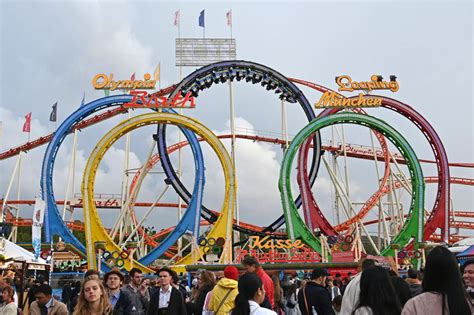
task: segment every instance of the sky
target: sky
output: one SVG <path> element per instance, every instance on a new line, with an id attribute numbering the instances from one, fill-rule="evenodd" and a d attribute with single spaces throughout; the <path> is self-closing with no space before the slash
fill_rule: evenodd
<path id="1" fill-rule="evenodd" d="M 102 97 L 103 93 L 92 88 L 91 80 L 96 73 L 113 73 L 116 78 L 129 78 L 134 71 L 139 79 L 147 72 L 152 74 L 157 64 L 161 65 L 161 88 L 180 81 L 179 69 L 175 65 L 175 41 L 179 31 L 173 24 L 175 11 L 181 10 L 180 37 L 185 38 L 203 38 L 203 29 L 197 25 L 199 13 L 205 9 L 206 38 L 230 38 L 225 13 L 232 9 L 232 35 L 237 44 L 237 59 L 261 63 L 287 76 L 306 80 L 336 89 L 335 76 L 345 74 L 358 81 L 367 81 L 372 74 L 396 75 L 400 84 L 399 92 L 382 91 L 378 94 L 391 97 L 411 105 L 429 121 L 442 139 L 451 162 L 474 162 L 472 57 L 473 49 L 472 1 L 212 1 L 17 1 L 1 0 L 0 5 L 1 48 L 0 63 L 0 120 L 2 124 L 0 152 L 23 143 L 29 138 L 21 129 L 26 113 L 32 112 L 31 140 L 47 134 L 57 126 L 48 120 L 52 105 L 58 101 L 58 124 L 79 106 L 84 94 L 87 102 Z M 264 226 L 282 213 L 277 185 L 283 153 L 279 146 L 257 142 L 237 141 L 236 159 L 241 219 Z M 281 135 L 281 104 L 276 96 L 259 86 L 243 83 L 234 83 L 236 127 L 251 133 Z M 188 110 L 184 114 L 198 119 L 217 134 L 230 133 L 228 85 L 214 85 L 199 95 L 196 109 Z M 120 140 L 109 150 L 101 164 L 95 187 L 97 193 L 120 194 L 125 141 Z M 385 109 L 374 109 L 367 112 L 393 125 L 413 146 L 419 158 L 434 160 L 430 146 L 419 130 L 407 119 Z M 377 177 L 373 162 L 350 160 L 348 174 L 353 202 L 364 202 L 377 188 Z M 120 116 L 84 130 L 79 134 L 74 193 L 79 193 L 83 169 L 90 153 L 101 136 L 127 116 Z M 208 146 L 203 144 L 206 172 L 205 204 L 211 209 L 220 209 L 224 188 L 222 171 L 217 159 Z M 38 194 L 41 164 L 45 146 L 30 151 L 23 157 L 20 198 L 31 199 Z M 64 199 L 73 139 L 69 135 L 59 151 L 54 172 L 55 199 Z M 147 126 L 132 134 L 130 168 L 138 168 L 145 158 L 155 128 Z M 328 217 L 334 220 L 336 215 L 330 210 L 333 195 L 327 171 L 322 170 L 313 191 Z M 147 176 L 141 190 L 138 200 L 153 201 L 164 188 L 162 173 Z M 452 203 L 455 210 L 472 210 L 474 206 L 472 188 L 455 185 L 452 189 Z M 286 104 L 289 135 L 295 135 L 307 122 L 299 105 Z M 176 209 L 161 209 L 150 219 L 149 226 L 166 227 L 176 223 Z M 346 140 L 351 143 L 371 145 L 367 130 L 358 126 L 348 126 L 345 130 Z M 16 158 L 0 161 L 0 196 L 5 196 Z M 194 167 L 190 150 L 185 148 L 183 155 L 183 179 L 191 191 L 194 178 Z M 452 176 L 473 178 L 473 169 L 451 168 Z M 427 185 L 426 208 L 431 209 L 435 196 L 435 186 Z M 311 103 L 315 103 L 322 94 L 300 86 Z M 171 127 L 167 138 L 170 145 L 179 139 L 177 128 Z M 423 164 L 425 175 L 436 175 L 436 167 Z M 163 201 L 176 201 L 176 194 L 169 189 Z M 110 222 L 109 209 L 100 212 L 106 224 Z M 331 130 L 325 130 L 322 137 L 327 143 L 332 137 Z M 194 67 L 184 67 L 183 76 L 195 71 Z M 25 207 L 21 210 L 27 217 L 32 210 Z M 8 198 L 17 199 L 16 187 Z M 82 211 L 77 211 L 74 218 L 81 219 Z M 403 199 L 408 208 L 409 197 Z"/>

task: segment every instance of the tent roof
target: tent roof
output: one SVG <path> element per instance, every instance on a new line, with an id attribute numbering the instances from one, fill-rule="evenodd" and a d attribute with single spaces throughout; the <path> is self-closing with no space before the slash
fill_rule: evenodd
<path id="1" fill-rule="evenodd" d="M 39 257 L 38 260 L 35 260 L 35 255 L 27 250 L 16 244 L 3 238 L 2 242 L 4 242 L 4 251 L 3 256 L 7 259 L 12 259 L 21 261 L 25 261 L 29 263 L 35 263 L 46 264 L 46 260 L 43 259 Z"/>
<path id="2" fill-rule="evenodd" d="M 467 248 L 467 249 L 462 252 L 458 254 L 457 253 L 457 257 L 474 256 L 474 245 L 471 245 L 471 246 Z"/>

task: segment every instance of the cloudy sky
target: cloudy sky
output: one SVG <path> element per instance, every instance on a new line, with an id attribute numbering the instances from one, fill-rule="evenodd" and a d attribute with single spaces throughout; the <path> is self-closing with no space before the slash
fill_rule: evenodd
<path id="1" fill-rule="evenodd" d="M 228 38 L 231 30 L 226 23 L 226 11 L 233 10 L 233 35 L 237 43 L 237 58 L 262 63 L 288 76 L 311 81 L 335 89 L 334 76 L 347 74 L 359 81 L 368 80 L 372 74 L 397 75 L 401 89 L 396 93 L 380 92 L 411 105 L 428 119 L 441 136 L 451 162 L 473 162 L 472 36 L 472 1 L 277 1 L 221 1 L 217 2 L 139 1 L 16 1 L 2 0 L 0 8 L 1 19 L 1 48 L 0 120 L 3 124 L 0 146 L 1 151 L 25 142 L 28 136 L 21 129 L 26 113 L 33 112 L 31 139 L 54 131 L 55 125 L 48 121 L 52 103 L 58 102 L 58 124 L 79 106 L 84 92 L 88 102 L 104 95 L 92 88 L 91 79 L 96 73 L 112 73 L 119 78 L 128 78 L 134 71 L 138 79 L 161 63 L 161 88 L 179 81 L 179 71 L 175 64 L 175 40 L 179 33 L 173 23 L 175 11 L 181 11 L 181 38 L 201 38 L 203 29 L 198 26 L 199 12 L 205 8 L 206 38 Z M 241 218 L 265 226 L 282 213 L 277 185 L 282 154 L 280 147 L 265 143 L 237 141 L 237 165 Z M 281 133 L 280 103 L 275 95 L 258 86 L 234 83 L 237 126 L 258 133 Z M 230 132 L 228 85 L 215 85 L 199 95 L 196 109 L 184 113 L 197 118 L 219 135 Z M 120 194 L 124 145 L 122 139 L 106 154 L 97 177 L 96 192 Z M 363 203 L 377 188 L 377 179 L 373 162 L 351 161 L 348 165 L 352 200 Z M 120 116 L 82 131 L 78 143 L 75 192 L 79 193 L 83 170 L 89 154 L 100 137 L 126 116 Z M 434 160 L 433 154 L 423 135 L 405 118 L 383 109 L 368 111 L 396 127 L 410 142 L 420 158 Z M 223 180 L 221 167 L 207 145 L 203 145 L 206 168 L 205 204 L 218 210 L 222 202 Z M 30 151 L 23 160 L 21 198 L 32 199 L 38 193 L 41 163 L 45 147 Z M 72 142 L 69 136 L 59 151 L 54 175 L 56 199 L 64 199 Z M 148 127 L 132 134 L 132 149 L 130 167 L 139 167 L 148 150 L 154 128 Z M 331 210 L 331 186 L 327 173 L 323 169 L 314 192 L 331 221 L 336 216 Z M 147 176 L 138 199 L 152 202 L 164 188 L 162 174 Z M 455 185 L 451 190 L 455 210 L 472 210 L 474 206 L 472 188 Z M 306 123 L 302 109 L 290 103 L 287 107 L 289 133 L 294 136 Z M 0 197 L 5 195 L 16 158 L 0 161 Z M 358 126 L 345 128 L 347 142 L 370 145 L 369 132 Z M 165 215 L 154 218 L 148 225 L 163 227 L 173 224 L 176 218 L 175 209 L 159 209 Z M 191 189 L 194 169 L 189 149 L 184 149 L 184 180 Z M 451 168 L 452 175 L 472 178 L 474 174 L 470 168 Z M 427 185 L 427 210 L 433 206 L 435 186 Z M 301 87 L 312 104 L 319 99 L 320 93 Z M 178 139 L 178 128 L 169 128 L 168 140 L 170 144 Z M 435 166 L 423 165 L 424 175 L 436 175 Z M 167 201 L 177 200 L 171 189 L 163 198 Z M 331 130 L 325 130 L 322 137 L 328 141 L 332 138 Z M 195 69 L 183 68 L 184 76 Z M 16 199 L 16 189 L 8 197 Z"/>

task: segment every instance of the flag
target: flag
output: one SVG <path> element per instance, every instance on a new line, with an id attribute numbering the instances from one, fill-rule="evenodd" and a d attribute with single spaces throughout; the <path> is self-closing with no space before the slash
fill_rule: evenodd
<path id="1" fill-rule="evenodd" d="M 28 133 L 30 132 L 30 128 L 31 120 L 32 113 L 31 112 L 29 113 L 25 116 L 25 120 L 26 119 L 24 124 L 23 127 L 22 131 L 24 132 L 28 132 Z"/>
<path id="2" fill-rule="evenodd" d="M 205 27 L 205 10 L 203 10 L 200 12 L 199 19 L 199 26 L 201 27 Z"/>
<path id="3" fill-rule="evenodd" d="M 180 22 L 180 10 L 179 10 L 175 12 L 174 25 L 174 26 L 178 26 Z"/>
<path id="4" fill-rule="evenodd" d="M 84 104 L 85 102 L 85 91 L 83 94 L 82 102 L 81 100 L 81 106 L 80 104 L 81 108 Z"/>
<path id="5" fill-rule="evenodd" d="M 131 77 L 130 80 L 133 81 L 135 80 L 135 72 L 134 72 Z"/>
<path id="6" fill-rule="evenodd" d="M 159 63 L 156 68 L 154 72 L 154 80 L 157 82 L 161 81 L 160 80 L 160 63 Z"/>
<path id="7" fill-rule="evenodd" d="M 105 98 L 106 96 L 107 98 L 110 94 L 110 90 L 108 89 L 104 89 Z"/>
<path id="8" fill-rule="evenodd" d="M 227 20 L 227 24 L 228 26 L 232 26 L 232 10 L 229 10 L 226 14 Z"/>
<path id="9" fill-rule="evenodd" d="M 52 122 L 56 122 L 57 118 L 57 102 L 52 105 L 52 110 L 50 114 L 49 120 Z"/>

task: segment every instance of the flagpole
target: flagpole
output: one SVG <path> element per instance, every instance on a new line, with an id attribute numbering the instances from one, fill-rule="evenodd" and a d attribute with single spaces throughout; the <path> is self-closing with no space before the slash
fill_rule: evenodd
<path id="1" fill-rule="evenodd" d="M 180 147 L 178 150 L 178 176 L 181 181 L 182 178 L 182 151 Z M 183 201 L 179 195 L 178 196 L 178 222 L 181 221 L 182 215 L 182 209 Z M 178 238 L 178 253 L 180 253 L 182 248 L 182 238 Z M 180 39 L 180 17 L 179 15 L 178 25 L 177 23 L 178 31 L 178 42 Z M 179 83 L 182 79 L 182 66 L 180 63 L 179 70 Z M 182 134 L 183 133 L 179 132 L 178 137 L 178 142 L 179 144 L 182 140 Z M 181 107 L 179 110 L 179 114 L 182 115 L 183 111 Z M 192 256 L 194 257 L 194 253 Z M 193 262 L 194 264 L 194 259 Z"/>

